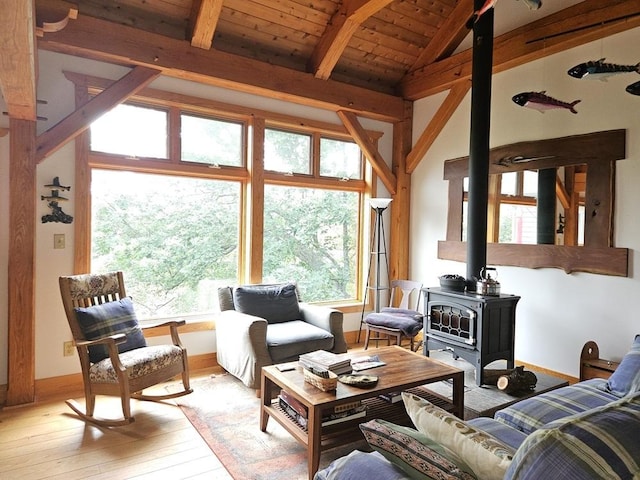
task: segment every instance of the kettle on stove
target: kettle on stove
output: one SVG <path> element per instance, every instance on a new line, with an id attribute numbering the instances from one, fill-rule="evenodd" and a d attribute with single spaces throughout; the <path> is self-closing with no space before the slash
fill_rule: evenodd
<path id="1" fill-rule="evenodd" d="M 476 293 L 481 295 L 498 296 L 500 295 L 500 284 L 497 280 L 497 272 L 495 267 L 483 267 L 480 272 L 480 278 L 476 284 Z M 494 277 L 493 279 L 490 272 L 494 272 Z"/>

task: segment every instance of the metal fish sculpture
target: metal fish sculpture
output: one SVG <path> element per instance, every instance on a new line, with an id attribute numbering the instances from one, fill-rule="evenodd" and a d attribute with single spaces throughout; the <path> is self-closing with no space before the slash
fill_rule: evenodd
<path id="1" fill-rule="evenodd" d="M 538 10 L 542 5 L 542 1 L 540 0 L 523 0 L 525 4 L 529 7 L 530 10 Z"/>
<path id="2" fill-rule="evenodd" d="M 638 81 L 627 86 L 625 90 L 630 94 L 640 96 L 640 81 Z"/>
<path id="3" fill-rule="evenodd" d="M 598 79 L 605 82 L 609 76 L 624 73 L 633 72 L 640 73 L 640 63 L 633 65 L 622 65 L 609 63 L 605 63 L 605 58 L 598 59 L 600 60 L 582 63 L 571 68 L 567 73 L 572 77 L 580 79 L 585 78 L 592 79 Z"/>
<path id="4" fill-rule="evenodd" d="M 554 109 L 566 109 L 575 114 L 579 113 L 573 108 L 582 100 L 576 100 L 570 103 L 561 101 L 546 95 L 546 91 L 539 92 L 523 92 L 513 96 L 512 101 L 521 106 L 531 108 L 539 111 L 543 114 L 545 110 Z"/>
<path id="5" fill-rule="evenodd" d="M 490 9 L 494 7 L 498 0 L 486 0 L 482 7 L 478 10 L 474 12 L 472 16 L 468 21 L 466 25 L 468 29 L 472 29 L 474 24 L 478 21 L 480 17 Z"/>

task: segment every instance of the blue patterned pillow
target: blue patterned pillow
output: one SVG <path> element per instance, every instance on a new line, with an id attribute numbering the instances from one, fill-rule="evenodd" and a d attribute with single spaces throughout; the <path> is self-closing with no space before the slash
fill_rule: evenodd
<path id="1" fill-rule="evenodd" d="M 117 349 L 120 353 L 146 346 L 146 342 L 136 316 L 131 299 L 127 297 L 117 301 L 109 302 L 99 305 L 83 308 L 75 308 L 76 317 L 86 340 L 96 340 L 113 334 L 124 333 L 126 337 L 126 342 L 119 344 Z M 92 364 L 108 357 L 108 348 L 104 345 L 89 346 L 89 357 Z"/>
<path id="2" fill-rule="evenodd" d="M 636 335 L 635 339 L 628 353 L 623 358 L 620 364 L 608 380 L 606 388 L 611 393 L 622 398 L 630 393 L 632 393 L 640 391 L 640 335 Z"/>

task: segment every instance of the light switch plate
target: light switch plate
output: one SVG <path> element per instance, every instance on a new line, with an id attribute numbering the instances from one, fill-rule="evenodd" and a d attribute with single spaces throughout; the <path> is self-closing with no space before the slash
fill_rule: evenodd
<path id="1" fill-rule="evenodd" d="M 54 249 L 64 249 L 65 247 L 65 235 L 63 234 L 54 234 Z"/>

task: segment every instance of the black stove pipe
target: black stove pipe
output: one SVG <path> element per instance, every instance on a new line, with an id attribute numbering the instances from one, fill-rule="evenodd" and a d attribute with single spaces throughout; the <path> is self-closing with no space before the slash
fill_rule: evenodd
<path id="1" fill-rule="evenodd" d="M 487 224 L 489 161 L 489 147 L 491 100 L 491 86 L 493 51 L 494 11 L 492 7 L 476 21 L 473 28 L 473 44 L 472 67 L 470 144 L 469 165 L 469 184 L 467 238 L 467 290 L 476 291 L 476 281 L 480 276 L 480 271 L 486 264 L 487 240 Z M 474 11 L 480 10 L 486 0 L 474 0 Z"/>

